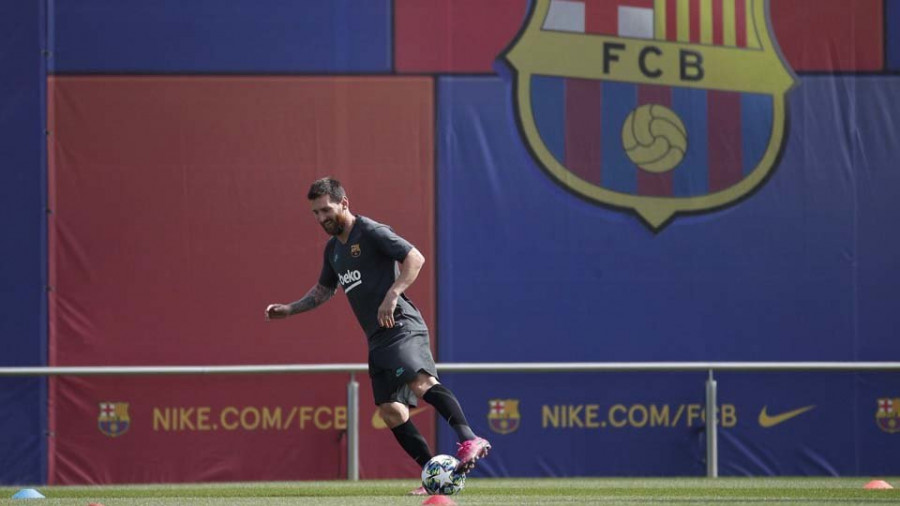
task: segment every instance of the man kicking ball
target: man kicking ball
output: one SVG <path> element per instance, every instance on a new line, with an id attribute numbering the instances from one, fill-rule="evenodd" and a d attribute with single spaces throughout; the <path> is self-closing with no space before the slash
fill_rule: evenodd
<path id="1" fill-rule="evenodd" d="M 430 349 L 428 329 L 420 313 L 404 293 L 416 279 L 425 259 L 417 249 L 387 226 L 350 212 L 348 199 L 342 185 L 335 179 L 323 178 L 312 183 L 307 196 L 317 221 L 332 238 L 326 243 L 322 270 L 317 283 L 300 299 L 289 304 L 269 304 L 266 309 L 266 319 L 281 319 L 313 309 L 331 298 L 340 283 L 368 340 L 368 367 L 378 412 L 401 446 L 422 467 L 433 457 L 428 445 L 409 417 L 409 406 L 416 406 L 419 398 L 432 405 L 454 430 L 459 438 L 457 457 L 460 462 L 457 472 L 470 473 L 479 459 L 486 456 L 491 447 L 488 441 L 474 434 L 455 395 L 439 382 L 435 363 Z M 413 496 L 427 494 L 422 486 L 410 492 Z"/>

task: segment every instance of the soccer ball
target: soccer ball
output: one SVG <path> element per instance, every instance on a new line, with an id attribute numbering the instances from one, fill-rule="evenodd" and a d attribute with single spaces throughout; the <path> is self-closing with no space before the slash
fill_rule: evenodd
<path id="1" fill-rule="evenodd" d="M 467 475 L 460 473 L 456 473 L 456 469 L 459 465 L 459 460 L 452 456 L 448 455 L 437 455 L 427 462 L 424 467 L 422 473 L 422 482 L 425 489 L 429 495 L 452 495 L 457 493 L 463 489 Z"/>

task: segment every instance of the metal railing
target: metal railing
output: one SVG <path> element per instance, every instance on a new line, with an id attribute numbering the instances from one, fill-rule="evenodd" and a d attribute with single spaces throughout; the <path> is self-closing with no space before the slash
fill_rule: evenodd
<path id="1" fill-rule="evenodd" d="M 456 373 L 529 373 L 578 372 L 707 372 L 705 408 L 707 445 L 707 477 L 718 477 L 717 426 L 717 383 L 713 373 L 727 371 L 755 372 L 798 371 L 858 372 L 869 371 L 900 371 L 900 362 L 618 362 L 576 362 L 572 363 L 445 363 L 436 365 L 439 372 Z M 357 373 L 367 372 L 367 364 L 341 364 L 232 365 L 220 366 L 73 366 L 51 367 L 0 367 L 0 376 L 99 376 L 122 375 L 188 375 L 221 374 L 350 373 L 350 378 L 347 387 L 347 430 L 348 436 L 347 479 L 353 481 L 359 480 L 359 407 Z"/>

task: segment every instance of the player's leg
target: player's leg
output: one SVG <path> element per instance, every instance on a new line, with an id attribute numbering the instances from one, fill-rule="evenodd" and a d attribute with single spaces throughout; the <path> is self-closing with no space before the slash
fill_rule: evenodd
<path id="1" fill-rule="evenodd" d="M 407 454 L 422 468 L 433 457 L 427 442 L 410 419 L 408 405 L 416 405 L 416 397 L 402 381 L 395 374 L 395 366 L 391 361 L 386 362 L 382 353 L 372 350 L 369 357 L 369 370 L 373 388 L 373 392 L 379 415 L 391 431 L 397 441 Z M 426 490 L 421 486 L 409 492 L 410 495 L 427 495 Z"/>
<path id="2" fill-rule="evenodd" d="M 477 438 L 469 426 L 460 404 L 454 394 L 438 381 L 437 369 L 430 350 L 429 336 L 427 332 L 416 332 L 390 346 L 393 358 L 397 365 L 396 371 L 404 371 L 396 376 L 404 381 L 409 390 L 418 398 L 422 399 L 433 406 L 436 410 L 450 425 L 457 434 L 460 443 Z"/>
<path id="3" fill-rule="evenodd" d="M 433 376 L 424 370 L 420 370 L 417 375 L 408 385 L 415 395 L 434 407 L 439 414 L 445 419 L 456 433 L 460 442 L 470 440 L 476 437 L 469 425 L 460 404 L 454 394 Z"/>
<path id="4" fill-rule="evenodd" d="M 409 456 L 418 463 L 420 467 L 426 463 L 433 457 L 427 442 L 409 418 L 409 411 L 407 406 L 398 402 L 389 402 L 378 405 L 379 414 L 393 434 L 400 445 Z"/>
<path id="5" fill-rule="evenodd" d="M 386 370 L 374 367 L 370 359 L 370 376 L 373 388 L 373 392 L 379 415 L 392 432 L 404 451 L 422 467 L 432 456 L 428 443 L 410 420 L 408 405 L 410 401 L 415 405 L 415 397 L 404 384 L 397 382 L 390 369 Z"/>
<path id="6" fill-rule="evenodd" d="M 488 441 L 475 435 L 469 426 L 460 404 L 452 391 L 439 383 L 436 366 L 431 353 L 428 332 L 411 332 L 396 340 L 389 345 L 372 351 L 371 355 L 376 356 L 384 369 L 393 372 L 393 377 L 403 382 L 403 388 L 413 396 L 404 404 L 415 407 L 417 398 L 421 398 L 433 406 L 438 412 L 451 426 L 457 434 L 459 442 L 457 457 L 460 461 L 459 472 L 469 473 L 473 468 L 477 460 L 486 456 L 491 447 Z"/>
<path id="7" fill-rule="evenodd" d="M 485 457 L 491 448 L 490 444 L 486 439 L 476 436 L 469 425 L 459 401 L 450 389 L 438 382 L 437 378 L 429 373 L 425 369 L 421 369 L 415 378 L 408 385 L 411 391 L 434 407 L 456 433 L 458 438 L 458 445 L 457 458 L 461 461 L 458 471 L 468 473 L 472 470 L 479 459 Z"/>
<path id="8" fill-rule="evenodd" d="M 378 413 L 392 432 L 397 441 L 407 454 L 411 457 L 422 467 L 433 457 L 427 442 L 409 418 L 409 410 L 407 405 L 397 402 L 389 402 L 378 405 Z M 408 495 L 427 495 L 427 491 L 422 485 L 408 492 Z"/>

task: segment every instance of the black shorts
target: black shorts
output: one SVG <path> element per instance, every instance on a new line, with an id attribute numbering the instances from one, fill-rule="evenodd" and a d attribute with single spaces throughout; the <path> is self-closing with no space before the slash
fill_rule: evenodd
<path id="1" fill-rule="evenodd" d="M 411 406 L 417 406 L 417 399 L 415 395 L 407 385 L 421 371 L 437 378 L 437 371 L 430 347 L 428 331 L 405 331 L 388 345 L 369 350 L 369 373 L 372 383 L 375 405 L 391 402 L 398 402 Z"/>

